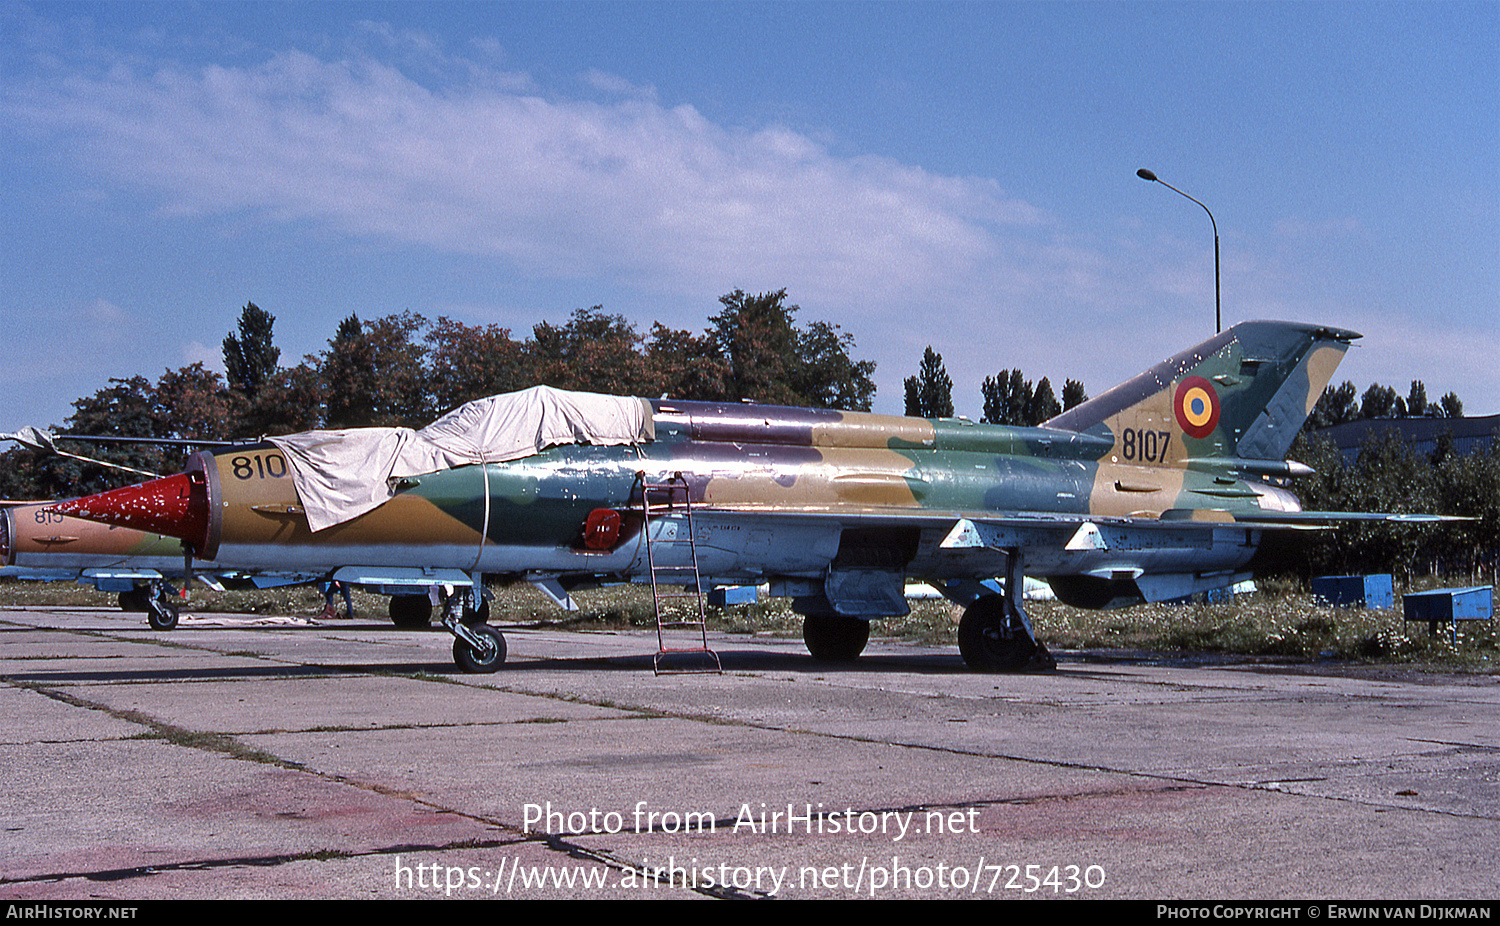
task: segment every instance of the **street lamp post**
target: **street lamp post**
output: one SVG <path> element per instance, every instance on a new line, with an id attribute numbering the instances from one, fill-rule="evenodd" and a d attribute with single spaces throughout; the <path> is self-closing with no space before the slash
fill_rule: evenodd
<path id="1" fill-rule="evenodd" d="M 1159 183 L 1187 198 L 1202 207 L 1209 216 L 1214 233 L 1215 273 L 1216 315 L 1216 334 L 1222 330 L 1221 319 L 1220 274 L 1219 239 L 1216 223 L 1210 210 L 1202 202 L 1180 190 L 1160 180 L 1151 170 L 1143 168 L 1137 171 L 1137 175 L 1147 181 Z"/>

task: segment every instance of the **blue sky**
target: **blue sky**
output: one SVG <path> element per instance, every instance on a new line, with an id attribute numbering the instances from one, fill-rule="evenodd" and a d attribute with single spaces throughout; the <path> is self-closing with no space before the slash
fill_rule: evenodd
<path id="1" fill-rule="evenodd" d="M 1366 335 L 1337 378 L 1458 392 L 1471 415 L 1500 412 L 1500 3 L 171 3 L 0 3 L 0 240 L 1 430 L 62 423 L 75 400 L 134 373 L 150 377 L 198 360 L 221 369 L 220 344 L 249 300 L 273 313 L 284 364 L 323 348 L 341 318 L 407 312 L 528 331 L 596 304 L 648 331 L 653 321 L 701 331 L 726 292 L 786 289 L 805 320 L 833 321 L 856 338 L 855 356 L 878 362 L 876 411 L 900 412 L 902 387 L 929 343 L 945 358 L 960 415 L 980 416 L 982 378 L 1019 365 L 1031 378 L 1082 379 L 1092 395 L 1213 332 L 1213 230 L 1201 207 L 1134 174 L 1143 166 L 1212 208 L 1222 242 L 1224 322 L 1280 317 L 1352 328 Z"/>

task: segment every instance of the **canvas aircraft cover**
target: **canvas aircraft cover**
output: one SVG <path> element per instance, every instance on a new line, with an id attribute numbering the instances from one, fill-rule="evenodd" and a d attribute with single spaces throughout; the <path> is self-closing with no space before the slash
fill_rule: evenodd
<path id="1" fill-rule="evenodd" d="M 513 460 L 541 452 L 548 447 L 574 443 L 604 445 L 632 444 L 655 439 L 650 404 L 642 399 L 561 390 L 543 385 L 477 400 L 458 407 L 420 430 L 386 427 L 310 431 L 266 439 L 283 452 L 291 468 L 296 489 L 311 530 L 318 531 L 357 517 L 392 498 L 397 480 L 465 465 Z"/>

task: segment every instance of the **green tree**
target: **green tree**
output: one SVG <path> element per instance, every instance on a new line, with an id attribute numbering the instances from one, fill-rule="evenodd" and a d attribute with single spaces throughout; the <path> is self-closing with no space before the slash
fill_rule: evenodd
<path id="1" fill-rule="evenodd" d="M 1462 455 L 1447 453 L 1434 464 L 1437 489 L 1442 513 L 1473 519 L 1445 524 L 1438 533 L 1437 556 L 1446 570 L 1463 574 L 1470 583 L 1492 582 L 1500 563 L 1500 444 L 1492 443 L 1489 448 Z"/>
<path id="2" fill-rule="evenodd" d="M 800 307 L 786 304 L 786 289 L 750 297 L 739 289 L 720 298 L 722 312 L 710 318 L 709 338 L 728 365 L 727 395 L 728 399 L 851 410 L 868 410 L 874 395 L 873 361 L 854 361 L 850 355 L 855 339 L 830 323 L 814 322 L 803 332 L 792 321 Z"/>
<path id="3" fill-rule="evenodd" d="M 296 367 L 279 369 L 263 384 L 250 414 L 244 418 L 236 437 L 253 438 L 262 436 L 294 433 L 323 427 L 327 421 L 325 388 L 320 371 L 321 360 L 316 356 L 308 356 Z"/>
<path id="4" fill-rule="evenodd" d="M 1358 393 L 1353 383 L 1346 381 L 1337 388 L 1330 386 L 1325 388 L 1307 422 L 1306 429 L 1316 430 L 1356 420 L 1359 416 L 1360 408 L 1357 398 Z"/>
<path id="5" fill-rule="evenodd" d="M 523 389 L 535 384 L 524 345 L 512 339 L 509 330 L 496 325 L 470 326 L 441 316 L 425 338 L 429 348 L 429 379 L 435 412 L 441 414 L 469 401 L 491 395 Z"/>
<path id="6" fill-rule="evenodd" d="M 1313 476 L 1300 478 L 1294 486 L 1306 509 L 1404 514 L 1439 512 L 1438 478 L 1430 461 L 1415 454 L 1394 427 L 1370 434 L 1353 464 L 1348 464 L 1329 439 L 1318 436 L 1299 436 L 1290 455 L 1315 469 Z M 1430 557 L 1426 551 L 1438 531 L 1432 526 L 1384 522 L 1367 524 L 1355 523 L 1341 526 L 1315 543 L 1304 561 L 1305 576 L 1325 574 L 1389 572 L 1401 574 L 1409 582 L 1412 575 L 1425 571 Z"/>
<path id="7" fill-rule="evenodd" d="M 1395 417 L 1397 410 L 1398 396 L 1393 388 L 1376 383 L 1371 385 L 1361 397 L 1359 419 L 1374 419 Z"/>
<path id="8" fill-rule="evenodd" d="M 905 396 L 905 414 L 910 417 L 931 418 L 948 418 L 953 416 L 952 382 L 941 357 L 929 344 L 924 353 L 917 376 L 909 377 L 904 380 Z"/>
<path id="9" fill-rule="evenodd" d="M 1424 383 L 1419 380 L 1413 380 L 1410 385 L 1409 393 L 1403 403 L 1398 403 L 1398 417 L 1425 417 L 1431 414 L 1432 410 L 1428 402 Z"/>
<path id="10" fill-rule="evenodd" d="M 709 333 L 719 352 L 729 363 L 729 398 L 787 405 L 797 404 L 796 391 L 791 383 L 796 351 L 796 334 L 791 317 L 797 308 L 785 306 L 785 289 L 751 297 L 739 289 L 720 298 L 723 311 L 711 317 Z"/>
<path id="11" fill-rule="evenodd" d="M 646 346 L 646 363 L 650 384 L 649 395 L 691 400 L 723 401 L 729 398 L 730 365 L 718 351 L 710 335 L 696 336 L 685 330 L 670 329 L 658 322 L 653 325 L 651 337 Z"/>
<path id="12" fill-rule="evenodd" d="M 534 326 L 533 337 L 524 347 L 535 382 L 560 388 L 620 395 L 639 395 L 648 388 L 645 358 L 640 351 L 641 336 L 623 316 L 605 313 L 602 306 L 576 309 L 565 326 L 557 326 L 544 321 Z"/>
<path id="13" fill-rule="evenodd" d="M 836 325 L 816 320 L 796 334 L 797 363 L 793 369 L 793 385 L 800 404 L 813 407 L 860 411 L 870 411 L 876 387 L 872 377 L 877 364 L 868 360 L 855 361 L 849 353 L 855 348 L 854 337 Z"/>
<path id="14" fill-rule="evenodd" d="M 153 384 L 143 376 L 137 375 L 126 378 L 111 378 L 109 386 L 88 397 L 73 401 L 75 411 L 63 424 L 60 433 L 117 438 L 157 438 L 173 436 L 164 430 Z M 37 473 L 39 486 L 47 496 L 84 495 L 138 482 L 142 476 L 63 457 L 49 457 L 40 462 Z M 65 440 L 59 443 L 70 452 L 152 473 L 164 474 L 177 463 L 176 452 L 159 445 L 140 443 L 83 443 L 70 446 Z"/>
<path id="15" fill-rule="evenodd" d="M 1063 411 L 1071 409 L 1087 401 L 1088 396 L 1083 384 L 1078 380 L 1068 379 L 1065 383 L 1062 395 Z"/>
<path id="16" fill-rule="evenodd" d="M 1063 409 L 1055 396 L 1053 388 L 1048 378 L 1044 376 L 1037 384 L 1028 409 L 1027 424 L 1034 426 L 1061 413 Z"/>
<path id="17" fill-rule="evenodd" d="M 222 441 L 228 438 L 246 403 L 242 395 L 231 390 L 217 372 L 206 369 L 201 362 L 166 372 L 158 379 L 151 396 L 156 420 L 154 431 L 156 436 L 188 440 Z"/>
<path id="18" fill-rule="evenodd" d="M 428 349 L 419 337 L 427 322 L 421 315 L 406 312 L 363 323 L 354 314 L 343 320 L 319 361 L 327 428 L 341 428 L 375 426 L 422 427 L 434 417 L 426 377 L 425 360 Z"/>
<path id="19" fill-rule="evenodd" d="M 1030 381 L 1025 378 L 1021 370 L 1017 368 L 1009 371 L 1002 371 L 994 377 L 987 377 L 982 386 L 984 401 L 983 422 L 1015 426 L 1026 426 L 1032 423 L 1031 418 L 1035 403 L 1035 391 Z"/>
<path id="20" fill-rule="evenodd" d="M 222 341 L 223 357 L 228 385 L 252 402 L 263 383 L 272 376 L 278 367 L 280 350 L 273 345 L 274 316 L 258 307 L 254 302 L 248 302 L 242 311 L 238 323 L 238 335 L 231 333 Z"/>

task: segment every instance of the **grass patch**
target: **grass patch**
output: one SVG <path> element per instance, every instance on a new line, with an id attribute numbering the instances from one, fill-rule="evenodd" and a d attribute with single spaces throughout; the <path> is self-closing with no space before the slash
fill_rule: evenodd
<path id="1" fill-rule="evenodd" d="M 1494 674 L 1500 645 L 1494 621 L 1459 623 L 1456 645 L 1452 632 L 1446 628 L 1430 637 L 1426 623 L 1405 623 L 1400 606 L 1377 610 L 1327 607 L 1305 593 L 1280 592 L 1239 595 L 1229 604 L 1149 604 L 1113 611 L 1082 611 L 1051 602 L 1034 602 L 1028 607 L 1041 637 L 1057 649 L 1130 649 L 1156 652 L 1217 654 L 1398 664 Z"/>
<path id="2" fill-rule="evenodd" d="M 1494 621 L 1460 623 L 1456 646 L 1449 630 L 1431 638 L 1425 624 L 1405 624 L 1398 599 L 1394 609 L 1373 610 L 1327 607 L 1297 589 L 1275 588 L 1268 592 L 1237 596 L 1229 603 L 1149 604 L 1108 611 L 1088 611 L 1047 600 L 1026 603 L 1039 637 L 1055 650 L 1130 650 L 1156 653 L 1232 655 L 1299 660 L 1330 660 L 1398 664 L 1449 671 L 1494 673 L 1500 660 L 1500 638 Z M 649 587 L 619 586 L 574 593 L 581 610 L 569 615 L 526 599 L 541 596 L 529 587 L 499 590 L 491 609 L 497 620 L 527 620 L 561 628 L 598 631 L 654 628 L 656 621 Z M 914 600 L 907 616 L 880 619 L 871 626 L 874 636 L 956 647 L 961 608 L 943 600 Z M 783 598 L 707 611 L 709 630 L 800 637 L 802 619 Z M 673 608 L 692 608 L 678 600 Z"/>

